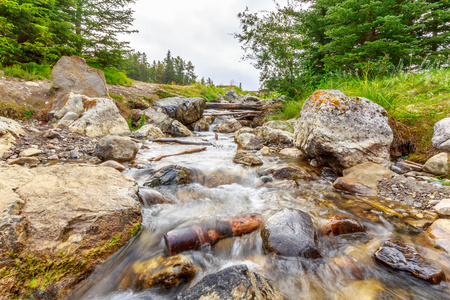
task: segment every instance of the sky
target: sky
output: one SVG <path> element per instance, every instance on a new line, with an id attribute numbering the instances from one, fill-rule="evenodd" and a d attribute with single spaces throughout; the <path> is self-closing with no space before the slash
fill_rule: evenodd
<path id="1" fill-rule="evenodd" d="M 231 35 L 239 30 L 240 23 L 237 17 L 238 13 L 244 11 L 247 6 L 253 12 L 260 10 L 275 10 L 275 5 L 272 0 L 229 0 L 225 1 L 201 0 L 166 0 L 160 1 L 138 0 L 131 8 L 135 10 L 134 15 L 135 19 L 134 26 L 140 32 L 122 37 L 123 40 L 130 41 L 130 45 L 134 50 L 146 53 L 150 63 L 154 60 L 163 60 L 169 49 L 173 56 L 180 56 L 183 60 L 192 62 L 195 67 L 195 72 L 199 80 L 203 77 L 212 79 L 215 85 L 233 83 L 238 86 L 241 82 L 243 89 L 251 91 L 259 89 L 259 71 L 254 68 L 249 61 L 242 61 L 243 52 L 238 41 Z"/>

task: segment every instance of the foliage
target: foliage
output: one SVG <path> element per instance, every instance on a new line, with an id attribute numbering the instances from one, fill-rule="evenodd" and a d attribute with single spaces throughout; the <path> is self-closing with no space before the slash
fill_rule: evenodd
<path id="1" fill-rule="evenodd" d="M 106 83 L 114 85 L 130 86 L 133 84 L 132 80 L 128 78 L 124 71 L 120 71 L 117 69 L 113 67 L 105 67 L 95 66 L 100 69 L 104 72 Z"/>
<path id="2" fill-rule="evenodd" d="M 28 63 L 12 65 L 1 68 L 5 71 L 4 72 L 5 76 L 18 77 L 27 80 L 38 80 L 46 78 L 50 79 L 52 75 L 52 70 L 50 65 L 40 65 L 33 63 Z"/>
<path id="3" fill-rule="evenodd" d="M 174 58 L 169 50 L 164 61 L 153 61 L 153 62 L 149 69 L 149 77 L 147 81 L 158 83 L 168 84 L 187 85 L 192 84 L 196 82 L 197 77 L 194 72 L 195 67 L 193 65 L 191 61 L 185 62 L 182 58 L 178 56 Z"/>
<path id="4" fill-rule="evenodd" d="M 23 112 L 24 115 L 23 120 L 27 120 L 31 118 L 35 113 L 35 110 L 33 109 L 26 110 L 26 108 Z"/>
<path id="5" fill-rule="evenodd" d="M 71 45 L 74 35 L 68 19 L 68 16 L 63 7 L 67 6 L 68 0 L 30 0 L 26 1 L 8 0 L 0 1 L 0 63 L 8 65 L 17 63 L 34 62 L 40 64 L 45 64 L 54 62 L 62 55 L 69 55 L 74 53 L 74 49 Z"/>
<path id="6" fill-rule="evenodd" d="M 127 7 L 137 1 L 133 0 L 89 0 L 87 1 L 75 0 L 71 2 L 71 20 L 75 28 L 76 38 L 76 50 L 79 55 L 83 55 L 93 63 L 98 64 L 105 67 L 118 66 L 128 49 L 128 42 L 119 41 L 118 34 L 129 34 L 137 31 L 130 28 L 134 20 L 133 15 L 133 10 Z"/>
<path id="7" fill-rule="evenodd" d="M 164 85 L 164 90 L 168 92 L 172 95 L 179 95 L 185 97 L 201 97 L 208 101 L 217 100 L 219 94 L 221 95 L 225 95 L 226 91 L 231 90 L 229 89 L 234 88 L 237 94 L 248 94 L 248 92 L 244 91 L 237 86 L 233 86 L 223 87 L 211 85 L 204 85 L 197 82 L 197 83 L 185 86 L 169 85 Z"/>
<path id="8" fill-rule="evenodd" d="M 53 64 L 63 55 L 76 55 L 85 57 L 93 63 L 103 66 L 117 66 L 122 59 L 124 54 L 128 51 L 127 42 L 118 41 L 118 34 L 136 32 L 129 29 L 133 21 L 133 11 L 127 7 L 135 0 L 30 0 L 25 1 L 13 0 L 1 0 L 0 5 L 0 64 L 9 65 L 20 63 L 34 62 L 38 64 Z"/>
<path id="9" fill-rule="evenodd" d="M 255 67 L 261 71 L 261 81 L 267 89 L 283 93 L 290 97 L 297 98 L 306 91 L 313 89 L 326 76 L 342 75 L 371 77 L 386 76 L 394 71 L 399 66 L 404 70 L 416 69 L 421 65 L 430 61 L 445 62 L 450 56 L 450 1 L 434 0 L 402 0 L 396 1 L 380 0 L 291 0 L 285 6 L 277 5 L 276 11 L 251 13 L 247 10 L 238 15 L 241 25 L 241 32 L 235 34 L 245 52 L 244 58 L 252 60 Z"/>
<path id="10" fill-rule="evenodd" d="M 414 139 L 418 151 L 424 153 L 428 152 L 430 147 L 434 124 L 443 118 L 450 115 L 450 69 L 442 68 L 431 68 L 413 72 L 403 71 L 376 78 L 344 74 L 339 73 L 331 76 L 325 76 L 317 86 L 301 94 L 298 101 L 291 100 L 286 102 L 286 108 L 278 112 L 274 119 L 288 119 L 298 116 L 304 101 L 317 89 L 338 89 L 348 96 L 355 96 L 367 98 L 377 103 L 386 109 L 390 118 L 408 126 L 409 133 Z"/>

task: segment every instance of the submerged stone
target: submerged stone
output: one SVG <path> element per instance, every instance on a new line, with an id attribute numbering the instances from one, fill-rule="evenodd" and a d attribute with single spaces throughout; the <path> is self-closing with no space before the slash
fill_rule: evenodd
<path id="1" fill-rule="evenodd" d="M 336 236 L 337 235 L 352 233 L 357 232 L 365 232 L 364 227 L 355 220 L 348 217 L 343 216 L 339 215 L 332 215 L 321 225 L 321 231 L 323 235 L 328 235 L 332 234 Z"/>
<path id="2" fill-rule="evenodd" d="M 392 269 L 405 272 L 409 275 L 426 281 L 432 284 L 438 284 L 445 279 L 445 275 L 442 269 L 438 265 L 426 260 L 410 245 L 400 240 L 391 240 L 383 243 L 379 249 L 375 252 L 374 257 L 377 262 Z"/>
<path id="3" fill-rule="evenodd" d="M 283 297 L 278 289 L 274 286 L 272 282 L 259 274 L 249 270 L 247 266 L 242 265 L 227 268 L 215 273 L 207 275 L 192 287 L 178 296 L 177 300 L 187 300 L 200 299 L 204 300 L 223 299 L 261 299 L 281 300 Z"/>
<path id="4" fill-rule="evenodd" d="M 139 261 L 135 262 L 130 266 L 130 270 L 128 274 L 121 284 L 121 288 L 131 288 L 136 290 L 140 290 L 155 287 L 159 287 L 167 289 L 171 289 L 181 283 L 189 282 L 195 275 L 196 269 L 194 263 L 188 256 L 180 254 L 175 256 L 167 257 L 155 257 L 145 261 Z"/>

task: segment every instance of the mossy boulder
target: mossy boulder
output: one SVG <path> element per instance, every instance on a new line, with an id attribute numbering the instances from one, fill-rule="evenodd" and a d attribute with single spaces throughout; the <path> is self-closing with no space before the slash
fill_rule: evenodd
<path id="1" fill-rule="evenodd" d="M 0 271 L 0 294 L 12 298 L 28 298 L 31 294 L 47 293 L 53 298 L 60 298 L 67 293 L 93 270 L 94 266 L 120 248 L 135 234 L 134 229 L 142 220 L 139 202 L 137 200 L 137 184 L 130 178 L 110 167 L 75 165 L 58 165 L 47 167 L 37 167 L 32 169 L 16 166 L 0 166 L 0 176 L 2 180 L 0 187 L 0 241 L 0 261 L 8 262 Z"/>

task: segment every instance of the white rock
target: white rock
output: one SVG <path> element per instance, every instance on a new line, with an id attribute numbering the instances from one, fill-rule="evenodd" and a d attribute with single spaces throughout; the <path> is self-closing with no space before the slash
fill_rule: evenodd
<path id="1" fill-rule="evenodd" d="M 334 90 L 319 90 L 309 97 L 303 105 L 301 116 L 295 125 L 295 145 L 309 157 L 327 163 L 340 173 L 344 169 L 352 167 L 363 162 L 370 161 L 388 167 L 390 159 L 390 146 L 393 140 L 393 133 L 388 124 L 388 117 L 384 108 L 367 99 L 358 97 L 347 97 L 342 92 Z"/>
<path id="2" fill-rule="evenodd" d="M 36 156 L 42 153 L 42 151 L 38 149 L 33 148 L 29 148 L 20 152 L 19 157 L 29 157 Z"/>
<path id="3" fill-rule="evenodd" d="M 444 152 L 441 153 L 436 155 L 432 157 L 423 165 L 422 170 L 425 172 L 438 175 L 444 175 L 448 173 L 448 169 L 450 168 L 448 164 L 449 163 L 448 154 Z"/>
<path id="4" fill-rule="evenodd" d="M 450 216 L 450 199 L 442 199 L 438 204 L 434 206 L 434 209 L 438 215 L 445 218 L 449 218 Z"/>
<path id="5" fill-rule="evenodd" d="M 162 131 L 161 129 L 151 124 L 146 124 L 138 130 L 137 129 L 136 133 L 144 136 L 148 138 L 148 139 L 152 139 L 165 138 L 166 136 Z"/>
<path id="6" fill-rule="evenodd" d="M 55 120 L 62 118 L 58 123 L 58 127 L 67 125 L 70 131 L 80 133 L 84 133 L 89 136 L 116 135 L 129 132 L 129 128 L 127 122 L 120 114 L 118 109 L 113 100 L 106 98 L 91 98 L 81 95 L 71 93 L 59 97 L 54 103 L 52 109 L 49 113 L 49 118 Z M 80 115 L 82 116 L 74 121 L 75 117 Z"/>
<path id="7" fill-rule="evenodd" d="M 8 118 L 0 117 L 0 158 L 2 157 L 3 153 L 9 151 L 9 148 L 15 143 L 17 138 L 21 135 L 26 134 L 21 125 L 17 122 Z"/>
<path id="8" fill-rule="evenodd" d="M 441 120 L 434 125 L 434 134 L 432 140 L 432 142 L 433 146 L 441 151 L 450 152 L 450 117 Z"/>

